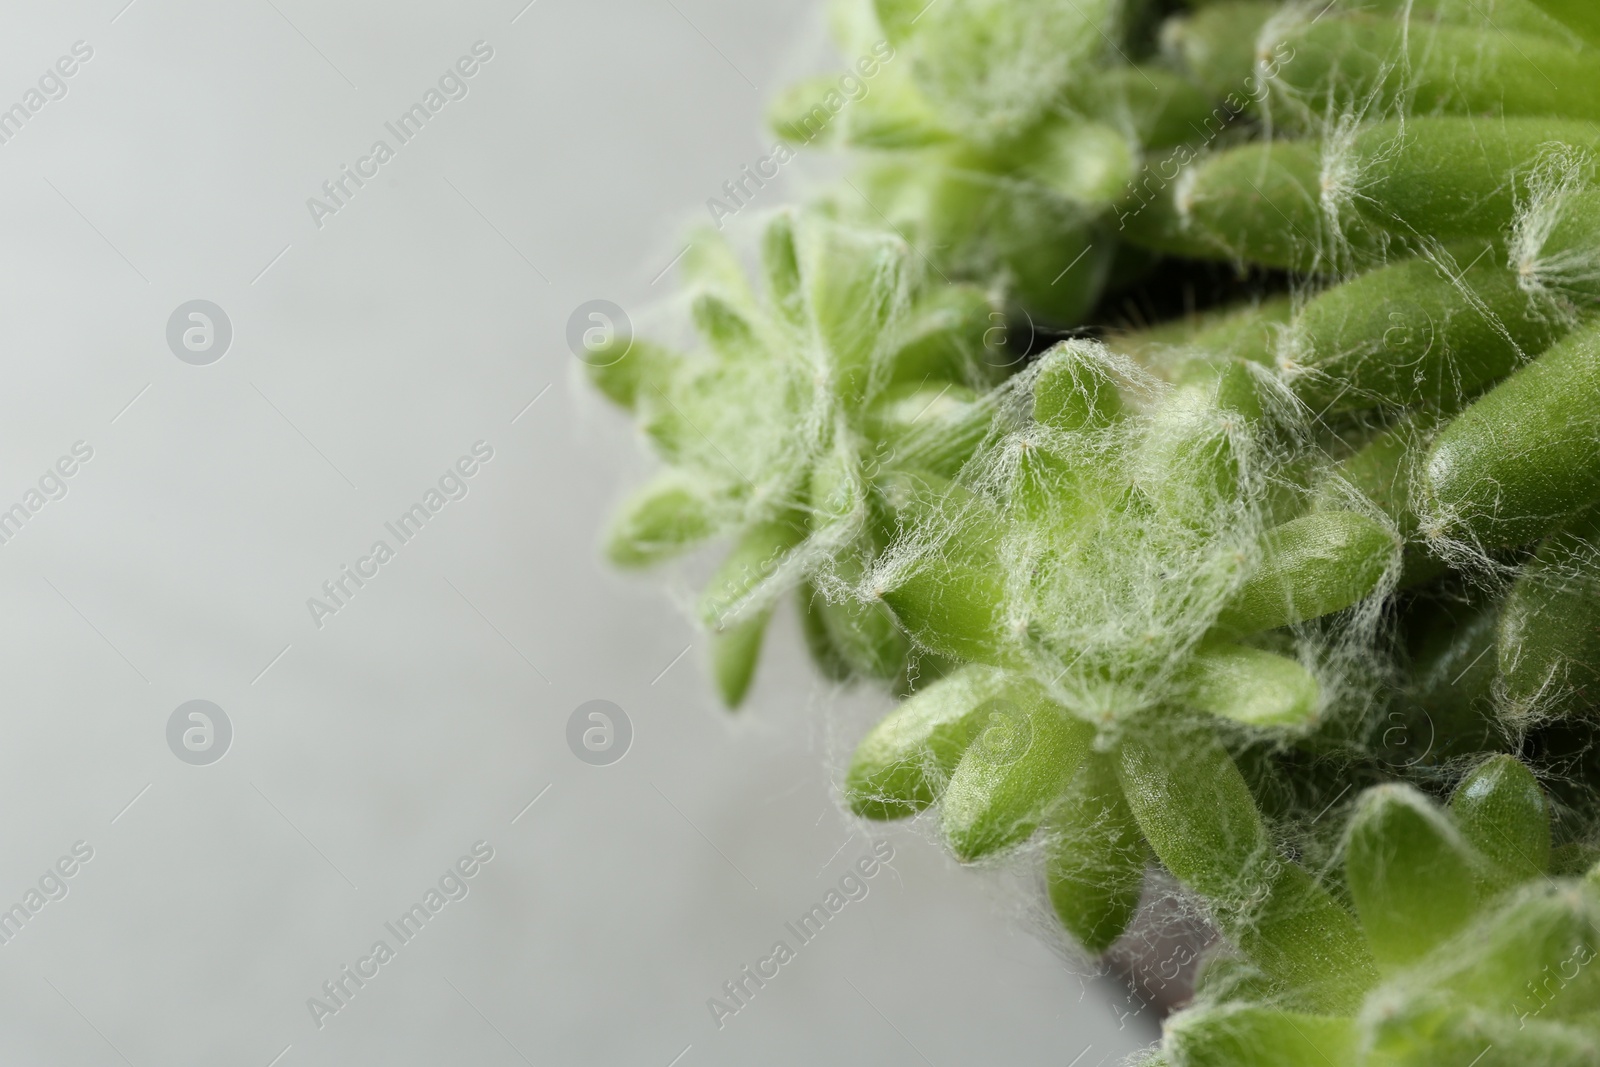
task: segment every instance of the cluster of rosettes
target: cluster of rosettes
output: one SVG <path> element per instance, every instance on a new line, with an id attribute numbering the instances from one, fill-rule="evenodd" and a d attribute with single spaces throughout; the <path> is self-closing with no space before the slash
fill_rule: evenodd
<path id="1" fill-rule="evenodd" d="M 863 168 L 801 213 L 778 215 L 761 243 L 767 295 L 758 301 L 724 251 L 691 266 L 694 317 L 711 351 L 683 358 L 643 344 L 596 376 L 610 396 L 634 407 L 669 467 L 619 518 L 610 549 L 620 563 L 647 563 L 700 539 L 732 534 L 736 546 L 701 603 L 724 696 L 742 696 L 774 597 L 799 587 L 812 655 L 833 678 L 887 678 L 908 696 L 859 743 L 842 788 L 852 811 L 875 821 L 935 813 L 957 859 L 1035 858 L 1061 925 L 1094 954 L 1129 930 L 1151 869 L 1165 870 L 1199 901 L 1221 938 L 1202 967 L 1194 1005 L 1170 1020 L 1155 1062 L 1188 1065 L 1600 1064 L 1599 878 L 1600 743 L 1600 67 L 1600 17 L 1586 0 L 1195 0 L 1175 14 L 1170 3 L 849 0 L 835 14 L 844 54 L 889 54 L 860 98 L 817 112 L 815 86 L 796 87 L 773 110 L 781 135 L 863 151 Z M 1213 306 L 1174 313 L 1173 291 Z M 1030 328 L 992 331 L 996 312 Z M 997 335 L 1031 340 L 1007 354 Z"/>

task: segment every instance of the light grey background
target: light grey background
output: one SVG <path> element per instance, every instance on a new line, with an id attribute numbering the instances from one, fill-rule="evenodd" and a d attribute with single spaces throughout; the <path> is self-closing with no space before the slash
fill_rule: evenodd
<path id="1" fill-rule="evenodd" d="M 1116 988 L 1055 951 L 992 876 L 958 870 L 917 833 L 895 832 L 895 864 L 719 1033 L 704 1004 L 870 847 L 868 835 L 838 810 L 831 776 L 884 700 L 867 693 L 837 701 L 802 662 L 792 618 L 779 621 L 749 707 L 732 718 L 714 704 L 691 629 L 662 585 L 608 574 L 592 549 L 605 513 L 646 467 L 626 422 L 583 389 L 562 339 L 570 310 L 600 296 L 649 316 L 675 285 L 666 269 L 721 182 L 764 153 L 760 105 L 785 77 L 820 58 L 821 22 L 808 0 L 492 0 L 427 4 L 296 0 L 27 0 L 0 13 L 0 106 L 10 105 L 79 39 L 95 54 L 0 152 L 1 509 L 81 439 L 95 455 L 0 552 L 0 906 L 12 904 L 79 839 L 95 856 L 0 954 L 0 1063 L 92 1065 L 621 1064 L 1111 1064 L 1146 1040 Z M 496 855 L 429 927 L 319 1031 L 305 1003 L 480 838 Z M 482 439 L 495 450 L 469 489 L 319 630 L 305 604 L 457 459 Z M 479 39 L 495 54 L 457 100 L 318 230 L 304 202 L 371 142 Z M 567 715 L 594 697 L 625 707 L 636 731 L 631 752 L 608 768 L 585 765 L 565 745 Z M 235 338 L 221 362 L 193 367 L 173 357 L 163 335 L 173 308 L 200 297 L 228 311 Z M 181 763 L 165 744 L 167 717 L 190 699 L 214 700 L 232 719 L 233 748 L 210 767 Z M 800 192 L 792 175 L 764 193 L 772 207 Z"/>

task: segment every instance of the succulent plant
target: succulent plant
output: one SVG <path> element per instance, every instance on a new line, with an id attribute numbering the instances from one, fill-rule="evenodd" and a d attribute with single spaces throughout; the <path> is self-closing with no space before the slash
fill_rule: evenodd
<path id="1" fill-rule="evenodd" d="M 762 234 L 763 295 L 750 286 L 732 250 L 712 232 L 697 234 L 686 262 L 691 313 L 706 350 L 689 355 L 631 337 L 590 354 L 590 376 L 610 399 L 631 410 L 666 467 L 622 505 L 607 539 L 607 554 L 618 566 L 639 567 L 661 562 L 703 541 L 726 537 L 734 545 L 701 594 L 697 614 L 711 635 L 713 672 L 726 703 L 737 706 L 751 681 L 767 621 L 780 594 L 799 587 L 818 656 L 837 672 L 892 679 L 905 674 L 908 644 L 884 613 L 828 593 L 864 566 L 893 527 L 907 470 L 954 471 L 990 428 L 986 392 L 1010 360 L 985 344 L 993 325 L 989 297 L 975 286 L 928 286 L 907 244 L 893 234 L 850 227 L 811 213 L 780 213 Z"/>
<path id="2" fill-rule="evenodd" d="M 813 656 L 831 675 L 892 678 L 905 696 L 858 744 L 841 788 L 854 815 L 885 821 L 929 813 L 958 861 L 1034 863 L 1061 926 L 1091 955 L 1106 951 L 1133 926 L 1150 870 L 1169 875 L 1222 940 L 1150 1062 L 1189 1065 L 1600 1063 L 1600 880 L 1600 649 L 1600 67 L 1600 16 L 1579 0 L 1192 0 L 1191 4 L 882 0 L 836 6 L 841 51 L 877 59 L 859 92 L 807 125 L 824 82 L 801 85 L 774 104 L 774 125 L 792 141 L 852 149 L 860 169 L 801 212 L 780 214 L 762 240 L 769 298 L 757 301 L 723 252 L 689 269 L 696 319 L 713 352 L 699 363 L 643 346 L 597 376 L 607 393 L 635 407 L 670 468 L 621 519 L 611 554 L 638 563 L 707 536 L 731 534 L 737 546 L 702 603 L 726 697 L 742 695 L 772 597 L 802 587 Z M 1049 326 L 1007 354 L 984 346 L 986 318 L 1001 311 Z"/>
<path id="3" fill-rule="evenodd" d="M 1238 1067 L 1313 1064 L 1590 1064 L 1600 1057 L 1600 973 L 1591 965 L 1600 953 L 1600 886 L 1594 876 L 1550 872 L 1549 807 L 1534 777 L 1514 757 L 1489 757 L 1467 773 L 1445 807 L 1405 784 L 1378 785 L 1360 796 L 1345 830 L 1339 889 L 1358 919 L 1364 952 L 1350 952 L 1348 963 L 1329 954 L 1310 961 L 1313 984 L 1273 985 L 1249 938 L 1239 938 L 1243 952 L 1223 952 L 1203 965 L 1196 1003 L 1169 1020 L 1157 1063 Z M 1264 881 L 1257 906 L 1261 917 L 1276 911 L 1281 889 Z M 1303 949 L 1311 942 L 1290 926 L 1282 943 Z M 1328 975 L 1342 964 L 1352 975 L 1332 983 Z M 1337 1001 L 1324 996 L 1329 985 L 1338 989 Z"/>

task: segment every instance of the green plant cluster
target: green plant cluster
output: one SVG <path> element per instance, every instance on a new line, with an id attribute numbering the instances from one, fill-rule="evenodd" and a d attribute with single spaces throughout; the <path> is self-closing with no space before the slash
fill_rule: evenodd
<path id="1" fill-rule="evenodd" d="M 1196 0 L 1188 5 L 1106 0 L 846 0 L 833 19 L 843 54 L 891 56 L 837 108 L 833 77 L 795 87 L 773 105 L 774 129 L 797 143 L 853 150 L 859 166 L 810 204 L 775 214 L 760 237 L 760 296 L 726 246 L 701 235 L 689 269 L 691 309 L 707 351 L 684 356 L 641 342 L 594 373 L 605 393 L 633 409 L 667 467 L 618 517 L 608 548 L 617 563 L 645 565 L 715 536 L 734 542 L 700 602 L 723 695 L 735 705 L 749 686 L 763 629 L 779 595 L 798 589 L 810 652 L 830 677 L 886 679 L 904 699 L 859 742 L 841 788 L 852 811 L 871 820 L 929 816 L 958 860 L 1033 863 L 1063 929 L 1096 955 L 1127 935 L 1156 868 L 1175 878 L 1222 936 L 1151 1061 L 1169 1064 L 1600 1064 L 1600 878 L 1600 534 L 1600 16 L 1588 0 Z"/>

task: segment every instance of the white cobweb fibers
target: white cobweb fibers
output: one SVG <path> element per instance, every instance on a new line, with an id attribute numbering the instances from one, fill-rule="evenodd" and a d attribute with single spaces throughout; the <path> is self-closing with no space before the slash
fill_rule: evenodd
<path id="1" fill-rule="evenodd" d="M 1550 249 L 1551 240 L 1573 212 L 1594 209 L 1593 186 L 1597 166 L 1591 153 L 1557 142 L 1547 144 L 1516 187 L 1517 211 L 1509 243 L 1509 263 L 1532 304 L 1542 312 L 1557 317 L 1568 326 L 1576 324 L 1585 306 L 1591 304 L 1600 280 L 1600 246 L 1575 244 Z"/>
<path id="2" fill-rule="evenodd" d="M 1300 405 L 1259 365 L 1239 363 L 1227 373 L 1247 376 L 1265 410 L 1255 417 L 1222 405 L 1219 381 L 1174 387 L 1094 341 L 1070 342 L 997 389 L 996 408 L 1004 424 L 960 473 L 957 492 L 904 529 L 857 587 L 864 599 L 909 580 L 954 541 L 964 543 L 990 536 L 1004 581 L 1001 613 L 1008 654 L 1060 702 L 1115 736 L 1120 720 L 1182 702 L 1182 675 L 1197 647 L 1213 633 L 1220 613 L 1260 561 L 1266 532 L 1307 502 L 1319 469 L 1316 431 Z M 1338 627 L 1303 625 L 1286 644 L 1323 681 L 1328 704 L 1359 704 L 1371 694 L 1346 693 L 1363 672 L 1348 660 L 1377 643 L 1383 590 L 1340 615 Z M 1102 424 L 1067 430 L 1032 420 L 1023 413 L 1042 368 L 1070 361 L 1086 389 L 1115 387 L 1130 410 Z M 1385 523 L 1382 514 L 1351 490 L 1341 505 Z"/>

